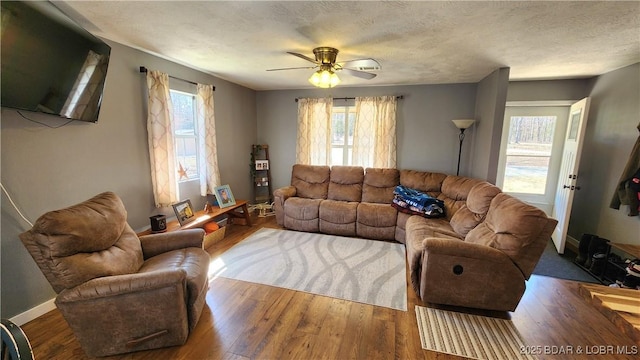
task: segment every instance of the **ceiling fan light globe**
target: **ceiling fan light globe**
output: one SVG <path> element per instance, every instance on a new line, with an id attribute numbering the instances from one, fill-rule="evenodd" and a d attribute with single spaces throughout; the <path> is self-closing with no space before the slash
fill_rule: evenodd
<path id="1" fill-rule="evenodd" d="M 330 81 L 331 85 L 331 87 L 334 87 L 338 85 L 341 81 L 337 74 L 333 73 L 332 73 Z"/>
<path id="2" fill-rule="evenodd" d="M 315 86 L 321 88 L 329 88 L 337 86 L 340 82 L 339 77 L 333 71 L 324 69 L 326 70 L 318 70 L 309 78 L 309 82 Z"/>

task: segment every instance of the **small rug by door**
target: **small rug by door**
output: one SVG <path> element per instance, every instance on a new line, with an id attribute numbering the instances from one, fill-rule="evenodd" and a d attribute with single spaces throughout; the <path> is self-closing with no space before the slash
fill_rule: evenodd
<path id="1" fill-rule="evenodd" d="M 475 359 L 492 360 L 535 359 L 535 357 L 521 353 L 521 348 L 524 344 L 523 339 L 511 321 L 423 307 L 416 306 L 417 321 L 423 349 Z"/>
<path id="2" fill-rule="evenodd" d="M 217 276 L 274 286 L 400 310 L 407 311 L 407 296 L 405 250 L 403 244 L 372 240 L 275 229 L 263 228 L 239 243 L 212 261 L 211 266 Z"/>
<path id="3" fill-rule="evenodd" d="M 538 263 L 534 269 L 532 274 L 570 280 L 593 283 L 598 283 L 600 282 L 590 275 L 573 262 L 575 255 L 565 248 L 565 255 L 558 254 L 552 240 L 549 241 Z"/>

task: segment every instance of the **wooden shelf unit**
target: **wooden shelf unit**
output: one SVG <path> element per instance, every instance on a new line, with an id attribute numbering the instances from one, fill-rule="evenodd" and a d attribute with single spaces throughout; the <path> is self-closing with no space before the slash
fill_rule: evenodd
<path id="1" fill-rule="evenodd" d="M 236 200 L 236 204 L 232 206 L 224 208 L 220 208 L 216 206 L 213 207 L 211 212 L 207 213 L 203 210 L 195 212 L 195 219 L 180 227 L 178 220 L 175 220 L 167 222 L 167 228 L 165 232 L 197 228 L 202 228 L 207 223 L 222 215 L 226 214 L 230 216 L 231 223 L 238 223 L 250 226 L 252 225 L 250 215 L 248 211 L 247 202 L 246 200 Z M 152 231 L 149 229 L 138 234 L 138 236 L 152 234 Z M 239 222 L 235 222 L 234 219 L 239 219 Z"/>
<path id="2" fill-rule="evenodd" d="M 254 204 L 263 203 L 270 203 L 273 201 L 272 186 L 270 171 L 271 165 L 269 157 L 269 146 L 265 144 L 252 145 L 251 161 L 250 165 L 251 167 L 251 176 L 254 190 L 253 195 Z"/>

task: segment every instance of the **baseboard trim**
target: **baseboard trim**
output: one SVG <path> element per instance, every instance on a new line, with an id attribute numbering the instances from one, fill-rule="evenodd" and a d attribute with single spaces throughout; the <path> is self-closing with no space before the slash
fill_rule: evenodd
<path id="1" fill-rule="evenodd" d="M 567 236 L 565 246 L 566 247 L 567 247 L 573 252 L 577 254 L 578 252 L 579 245 L 579 241 L 576 239 L 568 235 Z"/>
<path id="2" fill-rule="evenodd" d="M 9 319 L 18 326 L 21 326 L 32 320 L 36 319 L 40 316 L 45 314 L 50 311 L 56 309 L 56 306 L 54 302 L 56 298 L 53 298 L 24 312 L 17 315 Z"/>

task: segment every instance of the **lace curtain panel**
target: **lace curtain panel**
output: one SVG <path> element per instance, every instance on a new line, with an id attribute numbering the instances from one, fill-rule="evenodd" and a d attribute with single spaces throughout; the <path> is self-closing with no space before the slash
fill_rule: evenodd
<path id="1" fill-rule="evenodd" d="M 352 160 L 350 165 L 366 167 L 396 168 L 396 120 L 397 98 L 393 96 L 382 96 L 380 97 L 356 97 L 356 117 L 353 137 Z M 313 165 L 332 165 L 331 157 L 332 113 L 333 102 L 331 98 L 304 98 L 298 100 L 298 127 L 296 148 L 297 152 L 296 162 L 300 164 Z"/>
<path id="2" fill-rule="evenodd" d="M 331 162 L 331 117 L 333 102 L 332 98 L 302 98 L 298 100 L 298 123 L 296 149 L 296 163 L 308 165 L 329 165 Z"/>
<path id="3" fill-rule="evenodd" d="M 356 117 L 353 141 L 353 156 L 352 161 L 353 165 L 365 167 L 390 168 L 396 168 L 396 116 L 397 100 L 395 96 L 382 96 L 380 97 L 356 97 Z"/>
<path id="4" fill-rule="evenodd" d="M 213 193 L 214 188 L 220 185 L 220 176 L 218 162 L 216 140 L 215 118 L 214 111 L 214 93 L 212 85 L 197 84 L 197 89 L 196 104 L 199 140 L 198 142 L 199 146 L 200 184 L 200 192 L 202 196 Z"/>
<path id="5" fill-rule="evenodd" d="M 173 128 L 171 119 L 173 114 L 169 89 L 169 78 L 167 74 L 156 71 L 148 71 L 146 76 L 148 92 L 148 113 L 147 124 L 151 171 L 152 183 L 154 195 L 155 207 L 169 206 L 178 200 L 177 191 Z"/>

